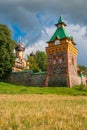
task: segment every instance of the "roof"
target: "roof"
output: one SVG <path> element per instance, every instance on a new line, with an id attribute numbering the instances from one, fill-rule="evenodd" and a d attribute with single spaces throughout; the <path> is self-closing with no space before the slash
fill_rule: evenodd
<path id="1" fill-rule="evenodd" d="M 24 45 L 20 43 L 16 45 L 15 50 L 20 51 L 24 51 L 25 49 Z"/>
<path id="2" fill-rule="evenodd" d="M 67 38 L 72 39 L 72 37 L 68 35 L 64 27 L 60 26 L 62 27 L 57 27 L 56 31 L 55 32 L 48 42 L 50 42 L 54 41 L 57 36 L 58 39 L 62 39 Z M 62 19 L 61 16 L 60 17 L 57 24 L 61 24 L 64 23 L 65 24 Z"/>
<path id="3" fill-rule="evenodd" d="M 59 39 L 70 38 L 70 37 L 67 33 L 65 29 L 62 27 L 58 28 L 57 29 L 49 41 L 49 42 L 54 41 L 56 37 Z"/>
<path id="4" fill-rule="evenodd" d="M 61 15 L 58 20 L 58 23 L 54 25 L 56 25 L 58 27 L 59 24 L 64 24 L 62 25 L 66 26 L 65 22 L 63 21 Z"/>
<path id="5" fill-rule="evenodd" d="M 58 21 L 58 24 L 63 23 L 63 22 L 61 15 Z"/>

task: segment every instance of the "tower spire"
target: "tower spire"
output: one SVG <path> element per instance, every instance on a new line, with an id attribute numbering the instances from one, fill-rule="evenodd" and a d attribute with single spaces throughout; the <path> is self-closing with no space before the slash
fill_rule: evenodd
<path id="1" fill-rule="evenodd" d="M 62 27 L 66 26 L 65 22 L 63 22 L 61 15 L 58 20 L 58 22 L 59 23 L 55 24 L 57 27 Z"/>
<path id="2" fill-rule="evenodd" d="M 22 41 L 22 37 L 20 35 L 19 39 L 19 43 L 23 42 Z"/>

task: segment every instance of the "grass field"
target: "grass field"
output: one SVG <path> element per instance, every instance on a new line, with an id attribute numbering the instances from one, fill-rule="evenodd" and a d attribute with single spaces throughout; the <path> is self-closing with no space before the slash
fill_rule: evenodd
<path id="1" fill-rule="evenodd" d="M 0 98 L 0 130 L 87 130 L 87 97 L 85 96 L 67 96 L 49 95 L 31 94 L 25 94 L 20 95 L 18 94 L 12 95 L 8 94 L 2 95 L 1 93 Z"/>
<path id="2" fill-rule="evenodd" d="M 0 85 L 0 130 L 87 130 L 87 86 L 78 86 L 73 88 L 57 87 L 46 87 L 48 88 L 40 87 L 29 87 L 14 85 L 1 82 Z"/>

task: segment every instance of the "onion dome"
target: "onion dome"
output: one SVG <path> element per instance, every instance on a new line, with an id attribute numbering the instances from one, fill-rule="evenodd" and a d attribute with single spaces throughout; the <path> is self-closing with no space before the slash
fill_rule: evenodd
<path id="1" fill-rule="evenodd" d="M 20 43 L 21 44 L 17 44 L 15 48 L 16 51 L 24 51 L 25 49 L 24 45 Z"/>
<path id="2" fill-rule="evenodd" d="M 34 55 L 33 51 L 31 54 L 30 52 L 30 56 L 34 56 Z"/>

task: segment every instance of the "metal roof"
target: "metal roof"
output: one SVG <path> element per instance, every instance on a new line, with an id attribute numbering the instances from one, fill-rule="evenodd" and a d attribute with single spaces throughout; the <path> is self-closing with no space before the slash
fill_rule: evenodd
<path id="1" fill-rule="evenodd" d="M 71 36 L 68 35 L 64 27 L 62 26 L 59 27 L 58 26 L 55 32 L 52 36 L 48 42 L 50 42 L 54 41 L 57 36 L 58 39 L 62 39 L 67 38 L 72 39 Z M 57 24 L 56 25 L 60 24 L 64 24 L 65 26 L 65 24 L 62 19 L 61 16 L 60 17 Z"/>

